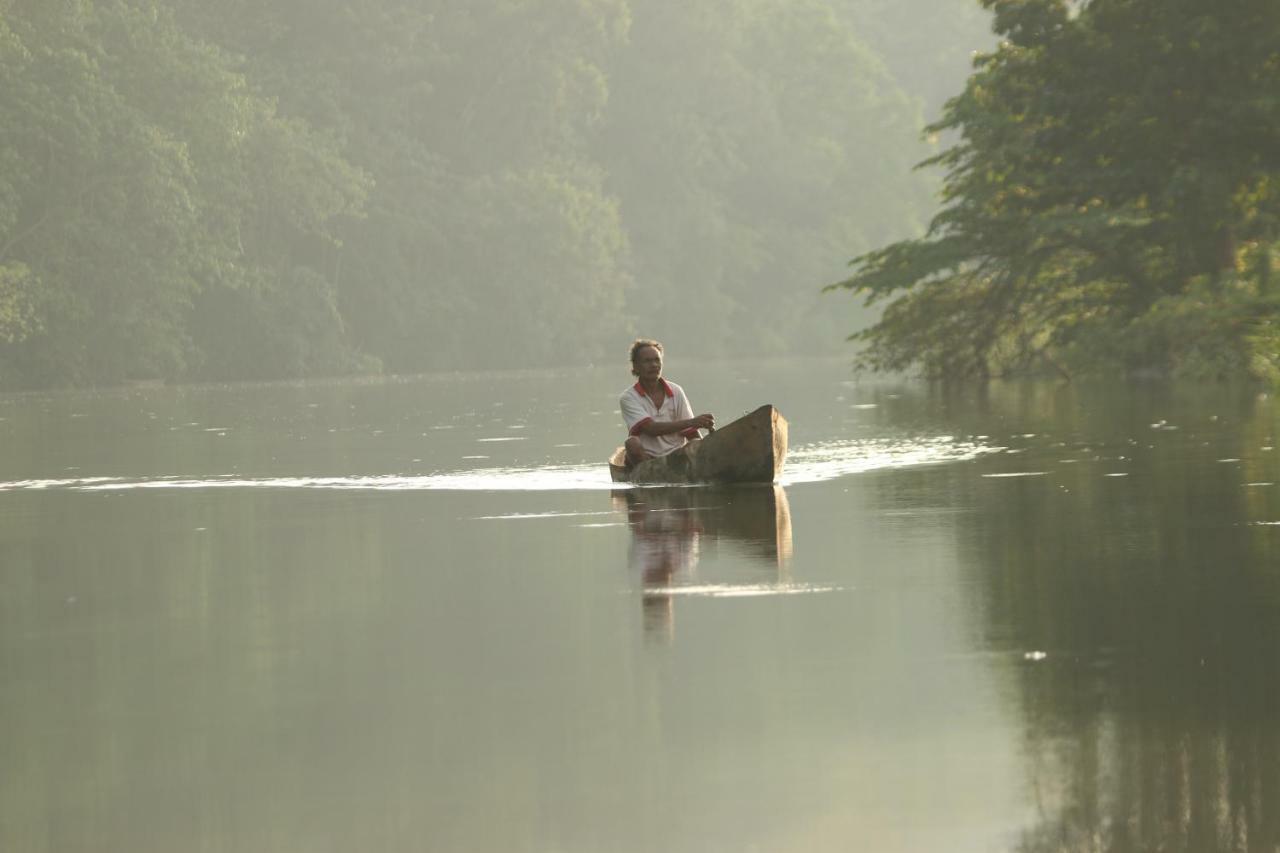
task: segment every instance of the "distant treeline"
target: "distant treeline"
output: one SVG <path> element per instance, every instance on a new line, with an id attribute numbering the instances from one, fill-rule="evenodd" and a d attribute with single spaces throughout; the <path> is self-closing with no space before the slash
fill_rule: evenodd
<path id="1" fill-rule="evenodd" d="M 0 385 L 104 384 L 123 380 L 250 378 L 621 361 L 631 333 L 660 334 L 696 355 L 803 352 L 838 346 L 856 318 L 840 301 L 816 295 L 850 256 L 921 230 L 934 184 L 909 166 L 929 152 L 918 140 L 924 114 L 961 87 L 971 50 L 988 42 L 989 15 L 968 0 L 393 0 L 0 0 Z"/>
<path id="2" fill-rule="evenodd" d="M 950 102 L 935 129 L 959 141 L 932 162 L 948 170 L 942 210 L 926 237 L 893 244 L 862 256 L 845 286 L 887 306 L 879 323 L 861 334 L 866 366 L 891 370 L 918 368 L 941 378 L 1045 371 L 1066 374 L 1121 371 L 1204 376 L 1245 375 L 1280 380 L 1280 283 L 1277 279 L 1276 239 L 1280 234 L 1280 2 L 1273 0 L 982 0 L 995 14 L 999 48 L 980 60 L 962 95 Z"/>

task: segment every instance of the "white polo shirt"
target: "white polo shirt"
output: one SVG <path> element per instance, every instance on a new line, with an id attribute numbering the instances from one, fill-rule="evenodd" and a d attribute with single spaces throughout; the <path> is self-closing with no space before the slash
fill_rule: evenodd
<path id="1" fill-rule="evenodd" d="M 639 438 L 642 446 L 654 456 L 665 455 L 683 446 L 691 438 L 699 438 L 701 433 L 695 428 L 656 436 L 643 434 L 638 431 L 649 421 L 672 422 L 691 419 L 694 415 L 690 404 L 682 388 L 675 383 L 660 379 L 666 393 L 661 405 L 656 408 L 639 381 L 620 395 L 620 406 L 623 420 L 630 436 Z"/>

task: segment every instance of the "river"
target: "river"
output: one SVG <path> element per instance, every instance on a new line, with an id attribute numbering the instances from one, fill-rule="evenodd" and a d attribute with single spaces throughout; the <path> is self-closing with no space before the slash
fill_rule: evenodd
<path id="1" fill-rule="evenodd" d="M 1258 389 L 1223 385 L 999 383 L 944 389 L 913 381 L 853 378 L 838 361 L 683 363 L 673 357 L 667 372 L 721 422 L 770 401 L 791 421 L 791 455 L 778 488 L 612 489 L 603 461 L 621 437 L 615 398 L 629 382 L 624 368 L 448 375 L 378 381 L 148 388 L 0 396 L 0 849 L 18 851 L 843 851 L 1254 850 L 1280 845 L 1280 481 L 1275 444 L 1280 405 Z"/>

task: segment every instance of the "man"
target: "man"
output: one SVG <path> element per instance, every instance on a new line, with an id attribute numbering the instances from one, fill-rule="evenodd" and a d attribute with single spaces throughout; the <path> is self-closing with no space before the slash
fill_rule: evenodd
<path id="1" fill-rule="evenodd" d="M 662 377 L 663 361 L 663 345 L 657 341 L 648 339 L 636 339 L 630 349 L 631 371 L 639 380 L 620 395 L 621 413 L 629 434 L 625 445 L 627 467 L 649 458 L 665 455 L 702 436 L 698 430 L 714 428 L 714 418 L 710 413 L 695 416 L 682 387 Z"/>

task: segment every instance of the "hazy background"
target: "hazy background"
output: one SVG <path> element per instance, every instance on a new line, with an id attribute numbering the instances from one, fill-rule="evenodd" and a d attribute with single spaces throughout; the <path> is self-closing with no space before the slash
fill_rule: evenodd
<path id="1" fill-rule="evenodd" d="M 258 378 L 621 361 L 631 334 L 655 335 L 687 356 L 832 353 L 868 318 L 848 295 L 821 295 L 820 287 L 843 277 L 849 258 L 889 241 L 919 234 L 935 208 L 937 175 L 910 171 L 931 149 L 920 130 L 963 85 L 973 52 L 991 45 L 988 17 L 973 0 L 644 0 L 482 0 L 454 4 L 435 0 L 0 0 L 0 383 L 13 387 L 147 380 Z"/>

